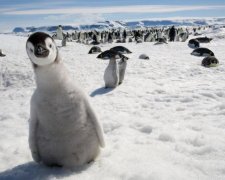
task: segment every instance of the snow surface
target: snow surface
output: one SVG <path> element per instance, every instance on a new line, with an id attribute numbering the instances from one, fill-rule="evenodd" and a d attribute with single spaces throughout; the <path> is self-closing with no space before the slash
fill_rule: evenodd
<path id="1" fill-rule="evenodd" d="M 60 47 L 59 50 L 75 81 L 79 82 L 84 91 L 90 96 L 90 101 L 103 125 L 105 134 L 106 146 L 96 161 L 90 164 L 72 171 L 59 168 L 50 168 L 33 162 L 28 145 L 28 132 L 29 102 L 35 87 L 33 71 L 25 50 L 26 37 L 10 35 L 0 35 L 0 47 L 7 56 L 0 58 L 0 158 L 0 180 L 23 179 L 54 179 L 99 180 L 209 180 L 225 180 L 225 71 L 225 29 L 216 29 L 204 33 L 208 36 L 215 39 L 210 43 L 201 45 L 212 50 L 220 62 L 220 66 L 213 68 L 205 68 L 201 66 L 202 57 L 191 56 L 192 49 L 187 46 L 187 42 L 176 42 L 160 45 L 154 45 L 154 43 L 133 43 L 121 44 L 132 51 L 127 66 L 124 82 L 114 90 L 104 89 L 103 73 L 109 61 L 96 59 L 96 55 L 87 54 L 91 47 L 73 42 L 68 42 L 66 47 Z M 150 60 L 139 60 L 139 55 L 144 53 L 150 56 Z M 118 44 L 101 45 L 102 50 L 106 50 Z M 57 41 L 58 46 L 62 43 Z"/>

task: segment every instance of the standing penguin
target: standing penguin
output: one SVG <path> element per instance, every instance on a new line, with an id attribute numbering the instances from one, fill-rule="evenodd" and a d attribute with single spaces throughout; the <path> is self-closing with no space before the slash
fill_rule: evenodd
<path id="1" fill-rule="evenodd" d="M 126 69 L 127 65 L 127 59 L 123 58 L 119 61 L 118 65 L 119 63 L 119 85 L 122 84 L 122 83 L 124 79 Z"/>
<path id="2" fill-rule="evenodd" d="M 100 42 L 99 42 L 96 34 L 93 35 L 93 40 L 91 44 L 96 45 L 100 44 Z"/>
<path id="3" fill-rule="evenodd" d="M 63 40 L 63 30 L 61 25 L 59 25 L 56 32 L 56 38 L 60 40 Z"/>
<path id="4" fill-rule="evenodd" d="M 123 39 L 127 40 L 126 39 L 127 37 L 127 33 L 125 29 L 124 28 L 123 35 Z"/>
<path id="5" fill-rule="evenodd" d="M 118 66 L 116 61 L 116 57 L 114 56 L 110 58 L 109 63 L 106 69 L 105 68 L 104 78 L 105 84 L 105 88 L 114 88 L 118 86 L 119 80 L 119 73 Z"/>
<path id="6" fill-rule="evenodd" d="M 82 90 L 74 82 L 71 78 L 59 55 L 59 53 L 56 45 L 52 38 L 47 34 L 40 32 L 36 32 L 29 37 L 26 44 L 26 50 L 29 57 L 34 68 L 35 78 L 37 87 L 31 99 L 31 104 L 29 126 L 29 144 L 33 159 L 37 162 L 42 162 L 47 165 L 51 166 L 55 165 L 70 168 L 82 165 L 94 160 L 100 152 L 100 146 L 104 147 L 104 141 L 102 129 L 95 114 Z"/>
<path id="7" fill-rule="evenodd" d="M 174 26 L 173 25 L 169 31 L 169 41 L 174 41 L 175 39 L 176 34 L 176 30 Z"/>
<path id="8" fill-rule="evenodd" d="M 67 38 L 66 36 L 63 36 L 63 39 L 61 43 L 62 47 L 66 46 Z"/>
<path id="9" fill-rule="evenodd" d="M 187 32 L 183 32 L 179 34 L 180 39 L 181 37 L 181 42 L 185 42 L 188 38 L 189 36 Z"/>
<path id="10" fill-rule="evenodd" d="M 110 32 L 108 35 L 108 43 L 112 43 L 113 41 L 112 33 Z"/>

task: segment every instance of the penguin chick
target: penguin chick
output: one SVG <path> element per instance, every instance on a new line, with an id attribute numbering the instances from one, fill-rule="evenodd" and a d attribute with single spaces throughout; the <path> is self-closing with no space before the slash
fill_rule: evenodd
<path id="1" fill-rule="evenodd" d="M 82 90 L 74 82 L 71 78 L 59 55 L 57 47 L 53 39 L 47 34 L 40 32 L 36 32 L 29 37 L 26 44 L 26 51 L 34 67 L 35 79 L 37 87 L 34 92 L 30 104 L 29 137 L 29 144 L 32 156 L 35 162 L 43 162 L 43 163 L 50 166 L 55 165 L 71 168 L 75 166 L 79 166 L 94 160 L 100 152 L 100 147 L 104 147 L 104 143 L 103 132 L 99 122 L 94 112 Z"/>
<path id="2" fill-rule="evenodd" d="M 119 63 L 119 85 L 123 82 L 124 78 L 127 65 L 127 59 L 126 58 L 122 58 L 119 62 L 118 65 Z"/>
<path id="3" fill-rule="evenodd" d="M 119 73 L 118 66 L 116 60 L 116 58 L 115 57 L 111 57 L 109 61 L 109 63 L 105 70 L 104 75 L 105 87 L 108 88 L 114 88 L 118 86 L 119 78 Z"/>

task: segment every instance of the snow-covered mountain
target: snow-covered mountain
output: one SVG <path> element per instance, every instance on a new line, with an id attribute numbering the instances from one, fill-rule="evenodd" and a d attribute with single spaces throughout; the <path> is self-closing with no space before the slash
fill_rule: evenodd
<path id="1" fill-rule="evenodd" d="M 105 21 L 99 22 L 92 24 L 83 24 L 75 26 L 69 25 L 64 25 L 63 28 L 65 31 L 74 30 L 83 30 L 98 29 L 103 30 L 101 29 L 116 28 L 134 28 L 141 27 L 162 26 L 179 25 L 183 26 L 204 25 L 225 25 L 225 18 L 206 18 L 202 19 L 198 18 L 193 18 L 185 19 L 178 18 L 174 19 L 166 19 L 162 20 L 158 19 L 151 20 L 131 21 L 121 22 L 123 21 Z M 13 29 L 14 34 L 15 33 L 28 32 L 43 31 L 47 31 L 52 32 L 56 31 L 57 27 L 57 25 L 53 26 L 49 26 L 33 27 L 28 27 L 22 28 L 24 27 L 17 27 Z"/>
<path id="2" fill-rule="evenodd" d="M 120 27 L 121 28 L 125 28 L 126 26 L 127 25 L 123 23 L 118 21 L 105 21 L 103 22 L 99 22 L 92 24 L 83 24 L 75 26 L 69 25 L 63 25 L 63 29 L 64 31 L 77 30 L 82 30 L 99 29 L 103 29 L 116 28 Z M 21 27 L 17 27 L 13 29 L 13 32 L 16 33 L 30 32 L 43 31 L 55 32 L 58 26 L 57 25 L 55 26 L 50 26 L 32 27 L 24 27 L 26 28 Z"/>
<path id="3" fill-rule="evenodd" d="M 178 19 L 174 19 L 158 20 L 160 19 L 151 20 L 133 21 L 126 22 L 126 25 L 129 27 L 147 26 L 165 26 L 176 25 L 185 26 L 202 25 L 225 25 L 225 18 L 206 18 L 202 19 L 198 18 L 186 19 L 176 18 Z"/>

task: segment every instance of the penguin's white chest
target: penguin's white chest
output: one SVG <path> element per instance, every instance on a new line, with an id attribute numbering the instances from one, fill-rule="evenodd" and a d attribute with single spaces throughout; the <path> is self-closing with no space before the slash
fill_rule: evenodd
<path id="1" fill-rule="evenodd" d="M 191 43 L 188 44 L 190 48 L 193 48 L 198 47 L 194 44 L 189 44 Z"/>
<path id="2" fill-rule="evenodd" d="M 109 88 L 114 88 L 118 85 L 119 79 L 119 72 L 117 63 L 115 62 L 114 64 L 110 64 L 109 62 L 109 64 L 105 70 L 104 76 L 105 86 Z"/>
<path id="3" fill-rule="evenodd" d="M 57 39 L 62 40 L 63 40 L 63 33 L 61 29 L 57 29 L 56 35 L 57 33 Z"/>
<path id="4" fill-rule="evenodd" d="M 200 53 L 195 51 L 190 54 L 197 56 L 200 56 Z"/>
<path id="5" fill-rule="evenodd" d="M 82 101 L 80 102 L 75 101 L 72 97 L 64 96 L 62 93 L 62 95 L 50 97 L 47 97 L 47 95 L 40 95 L 37 104 L 37 109 L 39 116 L 39 121 L 40 125 L 39 127 L 44 131 L 55 134 L 56 133 L 60 135 L 61 137 L 60 133 L 63 134 L 68 132 L 68 133 L 77 129 L 83 124 L 85 119 L 86 119 L 85 115 L 85 108 L 82 103 Z"/>

